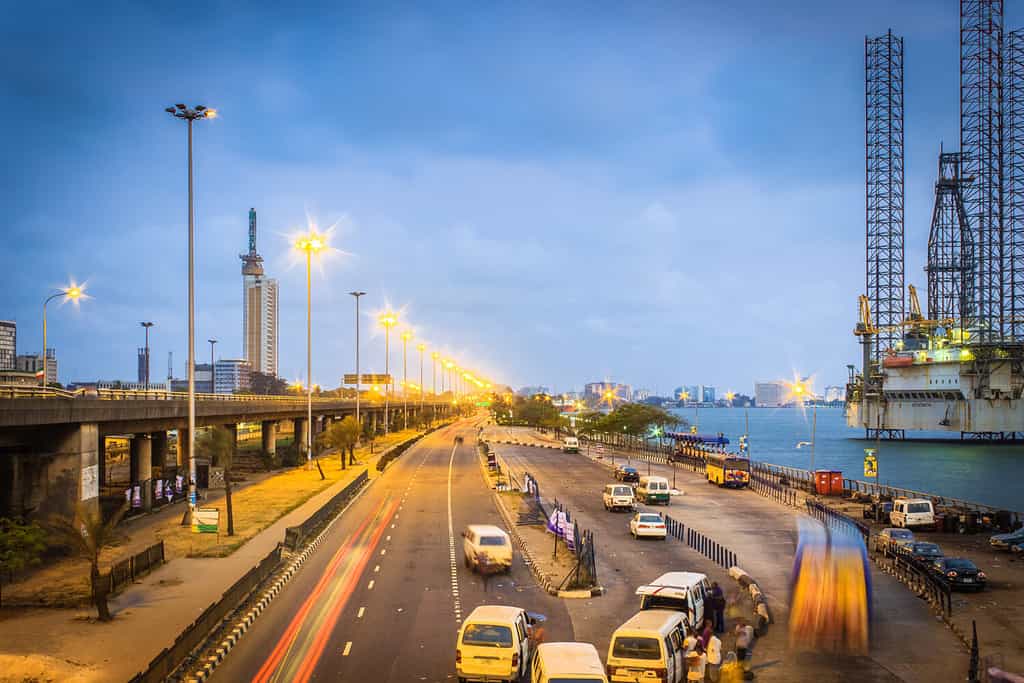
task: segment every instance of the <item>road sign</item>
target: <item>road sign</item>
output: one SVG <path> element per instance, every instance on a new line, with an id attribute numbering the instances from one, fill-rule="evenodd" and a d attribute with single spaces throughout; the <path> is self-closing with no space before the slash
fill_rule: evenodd
<path id="1" fill-rule="evenodd" d="M 219 508 L 196 508 L 193 513 L 192 520 L 192 533 L 218 533 L 219 527 Z"/>
<path id="2" fill-rule="evenodd" d="M 877 477 L 877 462 L 876 449 L 872 448 L 865 448 L 864 451 L 865 454 L 864 459 L 864 477 Z"/>
<path id="3" fill-rule="evenodd" d="M 363 373 L 361 376 L 361 384 L 366 385 L 386 385 L 391 383 L 391 376 L 388 374 L 369 374 Z M 345 373 L 343 383 L 347 385 L 353 385 L 357 384 L 357 375 L 354 373 Z"/>
<path id="4" fill-rule="evenodd" d="M 478 407 L 487 407 L 491 406 L 491 402 L 489 401 L 479 401 L 474 404 Z"/>

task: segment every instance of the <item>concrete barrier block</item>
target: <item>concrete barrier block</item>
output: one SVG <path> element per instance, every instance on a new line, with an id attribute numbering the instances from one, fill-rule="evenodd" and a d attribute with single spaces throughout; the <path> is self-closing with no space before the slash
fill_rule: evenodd
<path id="1" fill-rule="evenodd" d="M 748 576 L 746 572 L 737 566 L 733 566 L 728 569 L 728 572 L 731 578 L 738 581 L 742 576 Z"/>

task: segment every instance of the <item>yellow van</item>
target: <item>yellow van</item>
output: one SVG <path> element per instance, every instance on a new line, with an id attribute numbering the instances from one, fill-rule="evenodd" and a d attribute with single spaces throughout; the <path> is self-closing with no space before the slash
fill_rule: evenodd
<path id="1" fill-rule="evenodd" d="M 459 683 L 471 681 L 520 681 L 525 673 L 531 652 L 530 632 L 532 621 L 524 609 L 510 606 L 483 605 L 478 607 L 466 618 L 458 632 L 456 644 L 456 672 Z"/>
<path id="2" fill-rule="evenodd" d="M 541 644 L 536 649 L 531 665 L 530 683 L 557 683 L 568 681 L 575 683 L 608 683 L 597 649 L 590 643 L 579 643 L 555 642 Z"/>
<path id="3" fill-rule="evenodd" d="M 607 673 L 611 683 L 644 683 L 657 681 L 667 683 L 679 683 L 686 679 L 685 653 L 684 647 L 686 614 L 676 610 L 648 609 L 637 613 L 615 631 L 610 642 L 607 660 Z"/>

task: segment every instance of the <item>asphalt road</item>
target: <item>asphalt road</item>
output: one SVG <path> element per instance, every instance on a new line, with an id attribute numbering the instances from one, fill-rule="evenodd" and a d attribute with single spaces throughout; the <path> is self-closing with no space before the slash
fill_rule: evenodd
<path id="1" fill-rule="evenodd" d="M 566 604 L 545 594 L 517 553 L 511 573 L 484 580 L 463 567 L 460 532 L 469 523 L 503 524 L 483 479 L 475 449 L 475 428 L 465 421 L 425 437 L 387 469 L 332 526 L 324 542 L 263 613 L 212 676 L 217 681 L 291 682 L 318 681 L 445 681 L 454 679 L 455 638 L 461 619 L 480 604 L 510 604 L 547 615 L 546 636 L 547 641 L 575 639 Z M 456 434 L 464 435 L 463 445 L 453 445 Z"/>

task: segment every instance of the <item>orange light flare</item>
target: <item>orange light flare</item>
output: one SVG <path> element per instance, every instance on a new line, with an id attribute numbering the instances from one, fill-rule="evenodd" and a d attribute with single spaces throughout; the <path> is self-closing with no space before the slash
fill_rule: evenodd
<path id="1" fill-rule="evenodd" d="M 313 218 L 307 215 L 307 222 L 304 229 L 295 228 L 285 236 L 293 247 L 289 252 L 288 268 L 304 265 L 308 255 L 316 265 L 320 275 L 324 275 L 324 267 L 328 262 L 352 256 L 352 254 L 331 245 L 337 238 L 343 227 L 348 221 L 347 217 L 343 217 L 325 229 L 321 229 Z"/>

